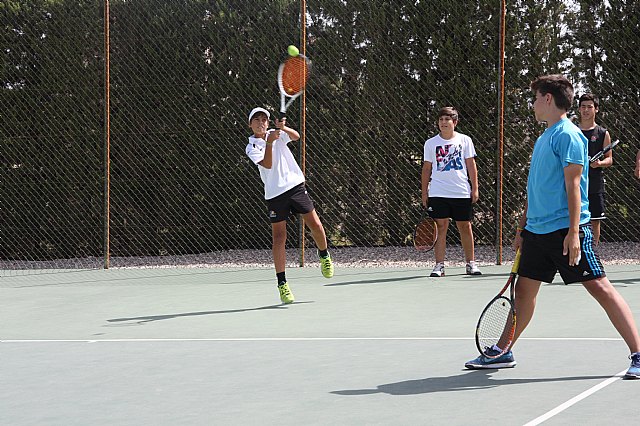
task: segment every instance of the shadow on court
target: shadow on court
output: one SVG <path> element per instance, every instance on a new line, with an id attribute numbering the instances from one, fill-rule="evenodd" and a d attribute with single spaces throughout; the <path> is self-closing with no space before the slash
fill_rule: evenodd
<path id="1" fill-rule="evenodd" d="M 329 393 L 346 396 L 363 395 L 382 393 L 393 395 L 412 395 L 443 392 L 450 392 L 487 389 L 501 386 L 551 382 L 562 382 L 607 379 L 612 376 L 595 375 L 591 376 L 573 376 L 569 377 L 514 379 L 493 379 L 492 374 L 498 371 L 494 369 L 470 371 L 464 374 L 445 377 L 430 377 L 422 379 L 405 381 L 387 384 L 379 385 L 374 389 L 357 389 L 333 391 Z"/>
<path id="2" fill-rule="evenodd" d="M 351 285 L 370 284 L 378 284 L 396 282 L 412 280 L 421 278 L 425 278 L 424 274 L 419 276 L 399 277 L 379 279 L 363 280 L 344 282 L 339 283 L 325 284 L 324 287 L 345 286 Z"/>
<path id="3" fill-rule="evenodd" d="M 340 282 L 338 283 L 324 284 L 324 287 L 331 287 L 366 284 L 381 284 L 421 279 L 429 279 L 429 271 L 425 271 L 423 274 L 403 277 L 399 277 L 375 279 Z M 484 273 L 480 276 L 475 276 L 467 275 L 463 272 L 459 273 L 448 273 L 446 277 L 449 278 L 454 277 L 457 279 L 480 281 L 491 281 L 496 277 L 504 277 L 506 279 L 509 275 L 509 273 Z M 441 277 L 434 281 L 444 281 Z"/>
<path id="4" fill-rule="evenodd" d="M 108 319 L 107 322 L 112 323 L 133 322 L 137 324 L 186 317 L 192 317 L 208 315 L 222 314 L 239 313 L 255 311 L 274 310 L 285 310 L 294 305 L 313 303 L 313 301 L 306 301 L 302 302 L 296 302 L 291 305 L 287 305 L 281 304 L 250 308 L 226 310 L 206 311 L 158 315 L 121 318 Z"/>
<path id="5" fill-rule="evenodd" d="M 640 279 L 635 278 L 637 279 L 618 279 L 612 280 L 612 284 L 616 285 L 619 284 L 627 284 L 636 285 L 640 284 Z"/>
<path id="6" fill-rule="evenodd" d="M 128 285 L 143 281 L 154 284 L 153 280 L 170 280 L 174 278 L 192 278 L 196 280 L 211 278 L 210 284 L 220 285 L 224 284 L 237 285 L 238 281 L 237 276 L 246 276 L 252 272 L 261 273 L 264 269 L 240 269 L 236 270 L 222 269 L 177 269 L 161 268 L 159 269 L 116 269 L 110 270 L 102 269 L 53 272 L 39 275 L 27 275 L 8 277 L 3 277 L 14 279 L 15 281 L 2 283 L 7 285 L 11 284 L 11 288 L 38 288 L 43 287 L 88 284 L 116 284 L 120 283 Z M 251 278 L 252 283 L 271 282 L 272 278 Z"/>

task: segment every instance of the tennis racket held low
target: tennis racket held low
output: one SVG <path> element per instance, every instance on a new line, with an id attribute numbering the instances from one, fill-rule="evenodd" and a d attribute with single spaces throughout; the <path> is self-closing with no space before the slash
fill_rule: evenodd
<path id="1" fill-rule="evenodd" d="M 518 250 L 507 282 L 498 294 L 486 305 L 481 314 L 476 327 L 475 339 L 477 348 L 482 356 L 493 359 L 500 357 L 509 351 L 513 344 L 517 322 L 515 304 L 515 285 L 520 259 L 520 251 Z M 509 297 L 504 295 L 509 288 Z"/>
<path id="2" fill-rule="evenodd" d="M 413 240 L 415 248 L 419 251 L 430 251 L 434 247 L 438 237 L 437 227 L 434 220 L 425 211 L 420 221 L 414 230 Z"/>

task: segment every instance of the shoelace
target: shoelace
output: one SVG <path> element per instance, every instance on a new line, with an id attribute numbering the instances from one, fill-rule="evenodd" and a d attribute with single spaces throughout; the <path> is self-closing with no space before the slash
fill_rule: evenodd
<path id="1" fill-rule="evenodd" d="M 632 362 L 632 366 L 638 368 L 640 368 L 640 353 L 635 353 L 637 354 L 630 355 L 629 358 Z"/>
<path id="2" fill-rule="evenodd" d="M 323 257 L 325 258 L 320 258 L 323 270 L 324 269 L 330 269 L 331 264 L 330 263 L 330 258 L 328 257 Z"/>
<path id="3" fill-rule="evenodd" d="M 291 294 L 289 290 L 290 289 L 283 288 L 285 289 L 281 289 L 281 294 L 286 297 L 290 296 Z"/>
<path id="4" fill-rule="evenodd" d="M 487 347 L 484 348 L 484 352 L 490 355 L 494 355 L 500 352 L 492 347 L 485 346 Z"/>

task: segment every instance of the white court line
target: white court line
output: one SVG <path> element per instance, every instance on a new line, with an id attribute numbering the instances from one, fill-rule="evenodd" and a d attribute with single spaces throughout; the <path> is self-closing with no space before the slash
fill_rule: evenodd
<path id="1" fill-rule="evenodd" d="M 471 337 L 298 337 L 276 337 L 272 338 L 266 337 L 258 337 L 252 338 L 170 338 L 110 339 L 1 339 L 0 343 L 75 343 L 120 342 L 124 343 L 131 342 L 201 342 L 254 341 L 413 341 L 431 341 L 454 340 L 475 340 Z M 622 341 L 622 338 L 521 338 L 518 340 L 547 341 Z"/>
<path id="2" fill-rule="evenodd" d="M 146 339 L 142 338 L 138 339 L 134 338 L 132 339 L 30 339 L 0 340 L 0 343 L 63 343 L 67 342 L 78 343 L 87 342 L 91 343 L 100 342 L 120 342 L 124 343 L 131 342 L 217 342 L 240 341 L 255 342 L 266 341 L 344 341 L 375 340 L 382 341 L 387 340 L 391 341 L 396 340 L 403 340 L 407 341 L 414 340 L 432 340 L 436 341 L 443 340 L 473 340 L 473 338 L 450 338 L 446 337 L 442 338 L 416 337 L 302 337 L 298 338 L 294 337 L 271 338 L 267 337 L 258 337 L 252 338 L 247 338 L 152 338 Z"/>
<path id="3" fill-rule="evenodd" d="M 627 370 L 624 370 L 619 373 L 585 391 L 539 417 L 525 424 L 524 426 L 535 426 L 540 424 L 570 407 L 580 401 L 618 380 L 625 374 Z"/>

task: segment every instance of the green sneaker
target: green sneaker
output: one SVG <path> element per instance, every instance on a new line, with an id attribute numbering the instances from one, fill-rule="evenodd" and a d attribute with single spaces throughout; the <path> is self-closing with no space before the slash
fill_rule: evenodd
<path id="1" fill-rule="evenodd" d="M 332 262 L 331 257 L 328 253 L 326 257 L 319 257 L 321 268 L 322 275 L 326 278 L 330 278 L 333 277 L 334 273 L 334 267 Z"/>
<path id="2" fill-rule="evenodd" d="M 294 302 L 294 297 L 288 285 L 289 284 L 285 282 L 280 284 L 279 283 L 278 288 L 279 292 L 281 301 L 285 304 L 290 304 Z"/>

